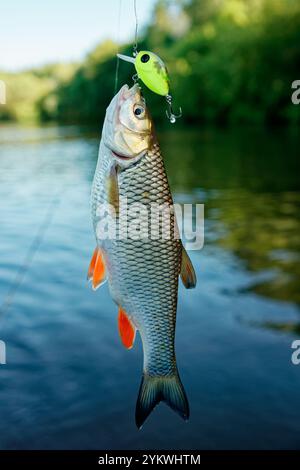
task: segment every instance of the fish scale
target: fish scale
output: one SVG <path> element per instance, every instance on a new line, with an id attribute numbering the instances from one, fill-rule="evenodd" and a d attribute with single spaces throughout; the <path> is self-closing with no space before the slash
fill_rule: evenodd
<path id="1" fill-rule="evenodd" d="M 113 298 L 127 313 L 141 334 L 144 348 L 144 370 L 153 375 L 165 375 L 173 373 L 175 367 L 174 342 L 177 302 L 178 278 L 181 260 L 181 240 L 127 240 L 98 240 L 99 246 L 103 249 L 105 258 L 109 258 L 107 275 L 110 289 Z M 152 150 L 146 153 L 142 159 L 131 167 L 119 173 L 119 193 L 121 198 L 126 196 L 128 208 L 133 203 L 139 202 L 145 205 L 150 212 L 150 203 L 167 204 L 172 205 L 173 203 L 163 162 L 158 143 L 154 143 Z M 106 157 L 109 153 L 108 149 L 102 146 L 92 194 L 92 210 L 95 227 L 98 220 L 96 210 L 99 203 L 108 202 L 104 181 L 110 166 Z M 170 220 L 171 234 L 174 229 L 174 214 L 170 214 Z M 128 216 L 128 226 L 132 220 Z"/>

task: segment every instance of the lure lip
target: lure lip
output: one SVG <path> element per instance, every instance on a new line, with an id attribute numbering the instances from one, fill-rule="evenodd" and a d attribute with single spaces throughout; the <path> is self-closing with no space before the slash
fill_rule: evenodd
<path id="1" fill-rule="evenodd" d="M 130 56 L 128 56 L 121 54 L 119 54 L 118 52 L 117 57 L 125 61 L 130 62 L 134 64 L 135 62 L 135 58 Z"/>

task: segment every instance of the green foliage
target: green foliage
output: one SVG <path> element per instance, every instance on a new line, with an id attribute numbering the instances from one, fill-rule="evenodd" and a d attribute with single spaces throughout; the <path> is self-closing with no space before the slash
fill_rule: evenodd
<path id="1" fill-rule="evenodd" d="M 152 50 L 160 55 L 168 65 L 175 105 L 181 105 L 184 112 L 183 122 L 254 123 L 299 122 L 300 111 L 298 107 L 291 104 L 291 83 L 299 78 L 300 62 L 300 3 L 296 0 L 158 0 L 152 20 L 139 43 L 139 47 Z M 43 121 L 52 120 L 74 123 L 98 123 L 102 119 L 107 105 L 114 93 L 117 45 L 107 41 L 97 46 L 80 65 L 59 65 L 45 67 L 20 74 L 7 76 L 10 95 L 7 106 L 0 109 L 0 118 L 19 120 L 38 118 Z M 164 114 L 165 104 L 163 99 L 145 90 L 153 117 L 157 120 L 165 121 Z M 119 85 L 132 82 L 133 67 L 122 62 L 119 68 Z M 123 46 L 121 52 L 131 54 L 131 46 Z"/>
<path id="2" fill-rule="evenodd" d="M 41 107 L 41 103 L 48 102 L 48 114 L 51 110 L 51 119 L 56 110 L 58 102 L 55 90 L 59 89 L 63 83 L 72 79 L 76 66 L 71 64 L 64 65 L 60 64 L 55 64 L 36 69 L 30 70 L 15 74 L 11 73 L 0 73 L 0 78 L 6 83 L 6 99 L 7 105 L 0 105 L 0 121 L 34 122 L 42 120 L 46 117 L 45 110 Z M 52 107 L 50 110 L 50 103 L 52 99 Z"/>

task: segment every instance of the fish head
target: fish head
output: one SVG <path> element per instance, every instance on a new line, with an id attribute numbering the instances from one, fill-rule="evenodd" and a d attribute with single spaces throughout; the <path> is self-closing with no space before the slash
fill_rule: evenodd
<path id="1" fill-rule="evenodd" d="M 126 167 L 142 158 L 152 145 L 152 121 L 151 119 L 139 86 L 136 84 L 129 89 L 128 85 L 124 85 L 112 100 L 106 111 L 106 115 L 102 135 L 104 143 L 111 151 L 112 158 L 122 167 Z"/>

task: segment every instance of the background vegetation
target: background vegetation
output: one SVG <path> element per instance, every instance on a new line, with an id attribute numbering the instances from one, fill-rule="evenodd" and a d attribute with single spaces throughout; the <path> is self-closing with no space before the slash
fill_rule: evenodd
<path id="1" fill-rule="evenodd" d="M 185 123 L 207 122 L 222 123 L 299 123 L 299 108 L 291 105 L 291 82 L 299 78 L 300 64 L 300 1 L 293 0 L 159 0 L 156 5 L 151 22 L 145 30 L 140 33 L 139 47 L 156 51 L 168 65 L 176 105 L 183 106 Z M 99 44 L 80 64 L 57 64 L 16 74 L 0 73 L 8 87 L 8 105 L 0 107 L 0 120 L 23 121 L 56 121 L 64 123 L 99 124 L 109 100 L 114 93 L 117 45 L 110 41 Z M 164 121 L 164 100 L 146 91 L 154 118 Z M 133 72 L 132 66 L 121 62 L 119 72 L 119 85 L 125 82 L 130 83 Z M 131 54 L 131 44 L 119 47 L 123 52 Z"/>

